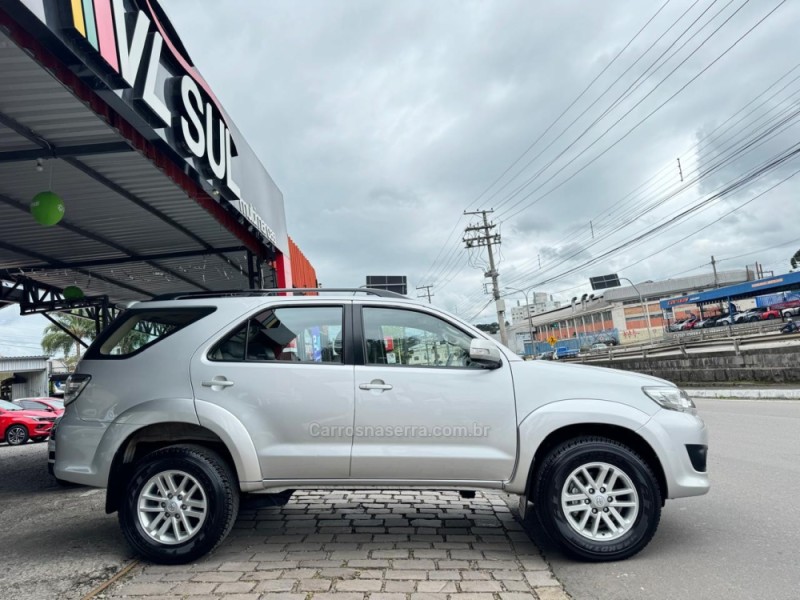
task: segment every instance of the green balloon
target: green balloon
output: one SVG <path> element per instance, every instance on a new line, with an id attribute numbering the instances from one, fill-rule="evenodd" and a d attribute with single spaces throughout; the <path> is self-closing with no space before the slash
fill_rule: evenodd
<path id="1" fill-rule="evenodd" d="M 57 195 L 50 191 L 38 193 L 34 198 L 30 206 L 31 213 L 36 221 L 41 225 L 47 227 L 55 225 L 63 218 L 65 210 L 63 200 Z"/>
<path id="2" fill-rule="evenodd" d="M 76 300 L 83 299 L 85 296 L 83 291 L 79 287 L 75 286 L 67 286 L 63 291 L 63 295 L 65 299 L 70 300 Z"/>

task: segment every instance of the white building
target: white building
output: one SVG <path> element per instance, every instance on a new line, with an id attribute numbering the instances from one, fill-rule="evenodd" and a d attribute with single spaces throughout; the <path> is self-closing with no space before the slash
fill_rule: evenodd
<path id="1" fill-rule="evenodd" d="M 536 292 L 528 297 L 534 302 L 527 306 L 518 301 L 516 306 L 512 306 L 509 312 L 510 316 L 510 320 L 512 324 L 517 324 L 526 320 L 529 307 L 531 316 L 559 308 L 562 304 L 558 301 L 553 301 L 552 296 L 544 292 Z"/>

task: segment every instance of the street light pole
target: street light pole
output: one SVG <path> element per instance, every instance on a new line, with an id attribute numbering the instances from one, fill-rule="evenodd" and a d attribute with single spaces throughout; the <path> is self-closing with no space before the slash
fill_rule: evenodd
<path id="1" fill-rule="evenodd" d="M 637 293 L 639 297 L 641 306 L 645 314 L 649 340 L 651 346 L 653 343 L 652 332 L 650 316 L 648 307 L 646 307 L 641 293 L 634 283 L 629 279 L 625 277 L 619 277 L 619 279 L 629 282 L 633 288 Z"/>
<path id="2" fill-rule="evenodd" d="M 533 332 L 531 316 L 530 311 L 530 304 L 528 300 L 528 293 L 532 288 L 527 289 L 529 290 L 523 290 L 511 287 L 506 286 L 506 290 L 507 289 L 518 292 L 523 294 L 525 298 L 529 334 L 531 347 L 531 356 L 533 356 Z M 524 343 L 523 346 L 524 349 Z"/>

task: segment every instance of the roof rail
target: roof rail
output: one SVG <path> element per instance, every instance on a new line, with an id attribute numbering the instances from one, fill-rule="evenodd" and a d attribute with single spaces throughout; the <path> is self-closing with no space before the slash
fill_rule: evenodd
<path id="1" fill-rule="evenodd" d="M 171 300 L 228 297 L 243 297 L 272 296 L 280 294 L 296 294 L 305 295 L 309 293 L 350 293 L 355 294 L 360 293 L 382 297 L 407 299 L 407 296 L 387 290 L 372 288 L 361 287 L 359 288 L 280 288 L 212 291 L 204 292 L 179 292 L 159 295 L 147 300 L 147 302 L 166 301 Z"/>

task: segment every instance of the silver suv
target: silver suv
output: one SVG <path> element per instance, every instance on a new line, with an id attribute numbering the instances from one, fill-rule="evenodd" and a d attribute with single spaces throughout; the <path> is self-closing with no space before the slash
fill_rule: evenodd
<path id="1" fill-rule="evenodd" d="M 66 386 L 66 409 L 50 442 L 51 467 L 59 480 L 107 488 L 106 511 L 117 511 L 124 536 L 138 553 L 159 563 L 185 563 L 216 548 L 232 528 L 240 503 L 284 503 L 295 489 L 345 488 L 494 489 L 520 495 L 522 513 L 532 504 L 541 526 L 573 556 L 590 560 L 619 560 L 639 552 L 654 536 L 665 499 L 705 494 L 710 487 L 706 472 L 707 430 L 686 393 L 665 380 L 622 371 L 542 361 L 525 361 L 477 329 L 441 310 L 394 294 L 361 289 L 301 296 L 282 290 L 179 296 L 138 303 L 119 316 L 91 346 Z"/>

